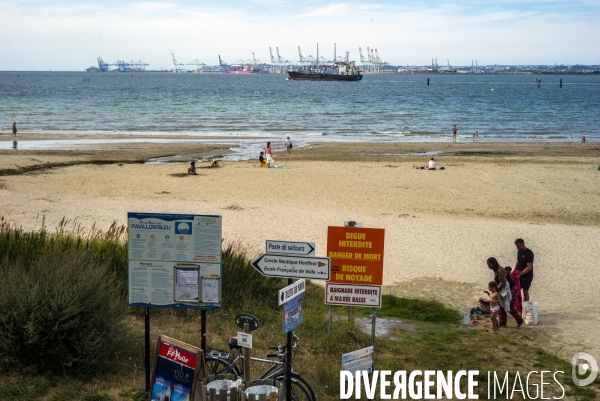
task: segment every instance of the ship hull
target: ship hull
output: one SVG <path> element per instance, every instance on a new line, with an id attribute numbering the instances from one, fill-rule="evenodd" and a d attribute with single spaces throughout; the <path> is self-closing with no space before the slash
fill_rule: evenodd
<path id="1" fill-rule="evenodd" d="M 320 81 L 360 81 L 362 78 L 362 74 L 348 75 L 336 74 L 314 73 L 306 73 L 295 71 L 288 71 L 289 76 L 288 80 L 297 80 Z"/>
<path id="2" fill-rule="evenodd" d="M 229 69 L 225 71 L 229 74 L 255 74 L 259 72 L 257 71 L 246 69 Z"/>

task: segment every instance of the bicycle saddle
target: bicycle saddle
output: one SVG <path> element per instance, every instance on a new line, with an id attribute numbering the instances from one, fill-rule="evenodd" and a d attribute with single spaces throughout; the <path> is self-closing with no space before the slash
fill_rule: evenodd
<path id="1" fill-rule="evenodd" d="M 238 344 L 238 337 L 230 337 L 228 343 L 230 347 L 230 349 L 237 349 L 241 348 Z"/>

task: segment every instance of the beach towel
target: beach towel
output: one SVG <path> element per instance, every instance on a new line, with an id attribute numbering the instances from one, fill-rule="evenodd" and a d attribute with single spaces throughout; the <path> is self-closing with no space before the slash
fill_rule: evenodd
<path id="1" fill-rule="evenodd" d="M 522 308 L 522 302 L 521 289 L 520 280 L 516 275 L 520 273 L 517 269 L 511 271 L 510 276 L 516 288 L 516 291 L 515 291 L 517 295 L 514 301 L 514 305 L 516 310 L 521 310 Z"/>

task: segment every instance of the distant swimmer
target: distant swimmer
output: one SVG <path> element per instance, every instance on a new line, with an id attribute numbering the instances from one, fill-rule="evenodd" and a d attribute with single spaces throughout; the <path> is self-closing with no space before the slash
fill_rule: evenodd
<path id="1" fill-rule="evenodd" d="M 452 129 L 453 135 L 453 142 L 456 142 L 457 133 L 458 129 L 456 124 L 455 124 Z"/>
<path id="2" fill-rule="evenodd" d="M 17 129 L 16 122 L 14 122 L 12 126 L 12 136 L 17 136 Z"/>

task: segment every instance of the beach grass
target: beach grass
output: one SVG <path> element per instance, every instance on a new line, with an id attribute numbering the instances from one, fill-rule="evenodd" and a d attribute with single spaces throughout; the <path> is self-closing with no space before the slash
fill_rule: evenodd
<path id="1" fill-rule="evenodd" d="M 393 317 L 404 323 L 394 326 L 385 336 L 376 338 L 375 370 L 436 370 L 479 370 L 479 399 L 487 399 L 487 371 L 495 371 L 502 376 L 509 370 L 509 383 L 513 382 L 518 371 L 524 381 L 529 371 L 564 371 L 558 377 L 565 388 L 567 399 L 596 401 L 600 393 L 600 378 L 589 387 L 577 387 L 572 384 L 570 363 L 542 350 L 539 345 L 543 339 L 533 330 L 508 328 L 495 335 L 488 334 L 489 325 L 482 323 L 470 326 L 459 324 L 459 312 L 435 302 L 386 296 L 377 313 L 378 318 Z M 143 353 L 143 308 L 130 308 L 125 320 L 132 334 L 131 353 L 126 367 L 114 364 L 113 369 L 82 379 L 71 373 L 42 372 L 18 361 L 4 351 L 0 351 L 0 400 L 145 400 Z M 253 334 L 252 356 L 265 357 L 268 345 L 284 344 L 282 311 L 276 301 L 277 290 L 287 285 L 284 279 L 266 279 L 251 266 L 247 251 L 240 243 L 226 243 L 223 247 L 223 309 L 207 312 L 207 342 L 212 348 L 226 349 L 228 339 L 240 330 L 235 323 L 235 317 L 241 313 L 251 313 L 259 319 L 261 325 Z M 319 400 L 339 400 L 339 372 L 341 368 L 341 355 L 371 345 L 370 335 L 346 320 L 346 308 L 336 307 L 332 336 L 328 336 L 328 308 L 324 303 L 324 288 L 308 282 L 305 294 L 304 321 L 296 330 L 301 343 L 294 359 L 294 369 L 311 383 Z M 0 253 L 5 260 L 19 260 L 33 262 L 49 250 L 86 251 L 109 266 L 119 282 L 120 300 L 126 304 L 127 249 L 124 241 L 126 229 L 115 224 L 107 231 L 87 230 L 71 221 L 64 220 L 59 227 L 51 231 L 44 227 L 36 231 L 28 231 L 4 223 L 0 224 Z M 197 346 L 200 342 L 199 311 L 151 308 L 152 344 L 161 333 Z M 545 387 L 545 396 L 561 396 L 560 387 L 551 384 Z M 255 376 L 268 367 L 253 361 L 251 370 Z M 368 316 L 371 308 L 356 308 L 356 317 Z M 534 376 L 529 384 L 539 384 L 539 376 Z M 525 399 L 517 392 L 512 399 Z"/>

